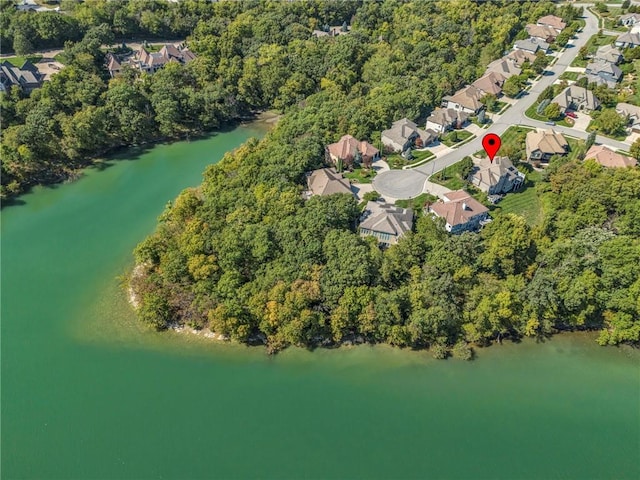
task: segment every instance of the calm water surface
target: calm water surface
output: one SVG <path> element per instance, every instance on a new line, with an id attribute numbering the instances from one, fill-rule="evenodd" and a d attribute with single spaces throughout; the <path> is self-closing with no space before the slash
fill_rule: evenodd
<path id="1" fill-rule="evenodd" d="M 152 231 L 164 205 L 185 187 L 199 184 L 203 168 L 261 130 L 245 127 L 201 141 L 158 146 L 133 161 L 114 161 L 103 171 L 89 170 L 81 181 L 23 196 L 24 204 L 2 210 L 2 359 L 2 478 L 128 478 L 488 478 L 577 479 L 640 478 L 640 357 L 629 349 L 599 349 L 590 336 L 563 336 L 543 344 L 528 342 L 485 349 L 476 362 L 434 361 L 425 354 L 380 347 L 309 352 L 292 349 L 271 359 L 260 349 L 218 344 L 194 336 L 149 332 L 136 322 L 117 280 L 131 265 L 133 247 Z"/>

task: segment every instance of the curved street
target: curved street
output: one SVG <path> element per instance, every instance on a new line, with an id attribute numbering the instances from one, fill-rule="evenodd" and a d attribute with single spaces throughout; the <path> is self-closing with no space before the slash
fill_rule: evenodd
<path id="1" fill-rule="evenodd" d="M 468 143 L 461 146 L 454 151 L 437 158 L 419 167 L 403 170 L 391 170 L 380 173 L 373 180 L 373 188 L 384 197 L 388 197 L 396 199 L 411 199 L 425 192 L 438 195 L 443 187 L 427 181 L 430 176 L 456 163 L 465 156 L 470 155 L 482 149 L 481 141 L 483 136 L 489 133 L 494 133 L 500 136 L 511 126 L 516 125 L 549 128 L 544 122 L 533 120 L 525 116 L 525 112 L 536 100 L 542 91 L 556 80 L 574 60 L 578 54 L 581 47 L 585 45 L 591 36 L 598 32 L 598 20 L 585 6 L 583 19 L 587 22 L 584 29 L 562 53 L 553 66 L 548 67 L 544 74 L 535 82 L 530 90 L 524 92 L 515 104 L 510 107 L 493 123 L 478 136 Z M 585 131 L 555 125 L 552 129 L 569 136 L 586 139 L 589 135 Z M 629 150 L 629 144 L 604 137 L 597 136 L 596 141 L 618 149 Z"/>

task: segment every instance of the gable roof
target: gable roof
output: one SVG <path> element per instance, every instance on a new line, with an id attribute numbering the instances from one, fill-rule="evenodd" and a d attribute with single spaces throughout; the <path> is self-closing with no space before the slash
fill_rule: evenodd
<path id="1" fill-rule="evenodd" d="M 602 145 L 593 145 L 585 155 L 585 160 L 589 159 L 593 159 L 598 163 L 606 167 L 631 167 L 637 165 L 637 161 L 629 157 L 620 154 Z"/>
<path id="2" fill-rule="evenodd" d="M 473 179 L 473 183 L 480 187 L 482 191 L 487 191 L 492 187 L 498 184 L 503 176 L 511 180 L 519 176 L 519 171 L 513 165 L 509 158 L 505 156 L 494 157 L 493 163 L 489 158 L 484 158 L 479 160 L 477 167 L 472 175 Z"/>
<path id="3" fill-rule="evenodd" d="M 444 97 L 444 99 L 460 105 L 470 110 L 478 110 L 483 106 L 480 100 L 484 95 L 478 88 L 472 85 L 468 85 L 451 96 Z"/>
<path id="4" fill-rule="evenodd" d="M 593 59 L 597 61 L 604 61 L 614 63 L 618 63 L 622 55 L 621 51 L 613 45 L 603 45 L 597 49 Z"/>
<path id="5" fill-rule="evenodd" d="M 600 61 L 591 62 L 586 66 L 585 71 L 593 74 L 597 74 L 602 73 L 608 74 L 618 79 L 622 76 L 622 71 L 619 67 L 612 63 L 605 61 L 600 60 Z"/>
<path id="6" fill-rule="evenodd" d="M 315 195 L 329 195 L 339 193 L 354 195 L 353 194 L 348 180 L 344 179 L 342 174 L 338 173 L 334 168 L 323 168 L 311 172 L 307 179 L 307 184 L 310 191 Z"/>
<path id="7" fill-rule="evenodd" d="M 621 102 L 615 106 L 616 111 L 621 114 L 627 116 L 631 118 L 640 119 L 640 107 L 627 103 Z"/>
<path id="8" fill-rule="evenodd" d="M 382 131 L 382 135 L 401 145 L 403 145 L 415 132 L 425 143 L 429 143 L 434 140 L 436 136 L 435 132 L 419 129 L 415 123 L 405 118 L 395 121 L 389 129 Z"/>
<path id="9" fill-rule="evenodd" d="M 430 210 L 438 216 L 443 217 L 451 227 L 469 222 L 475 216 L 488 212 L 489 209 L 475 199 L 467 192 L 463 190 L 450 192 L 443 195 L 443 199 L 431 205 Z"/>
<path id="10" fill-rule="evenodd" d="M 446 126 L 450 125 L 455 122 L 464 123 L 470 117 L 469 113 L 449 108 L 436 108 L 430 115 L 427 119 L 428 122 L 434 123 L 439 125 Z"/>
<path id="11" fill-rule="evenodd" d="M 566 88 L 552 100 L 552 103 L 557 103 L 564 109 L 571 107 L 572 103 L 576 103 L 580 105 L 584 105 L 587 109 L 594 110 L 600 106 L 600 101 L 593 93 L 593 92 L 583 87 L 573 85 Z"/>
<path id="12" fill-rule="evenodd" d="M 622 34 L 616 39 L 616 43 L 633 45 L 637 46 L 640 45 L 640 34 L 636 32 L 627 32 Z"/>
<path id="13" fill-rule="evenodd" d="M 568 143 L 562 134 L 549 129 L 538 129 L 540 130 L 528 132 L 526 136 L 526 148 L 528 153 L 538 150 L 546 154 L 565 154 L 568 147 Z"/>
<path id="14" fill-rule="evenodd" d="M 31 62 L 26 61 L 22 67 L 17 67 L 7 61 L 3 61 L 0 65 L 0 81 L 5 88 L 15 85 L 23 88 L 30 89 L 39 87 L 43 83 L 44 77 Z"/>
<path id="15" fill-rule="evenodd" d="M 366 204 L 364 215 L 359 227 L 376 232 L 386 233 L 394 236 L 399 237 L 410 231 L 413 225 L 413 211 L 410 209 L 405 209 L 392 205 L 384 203 L 370 201 Z"/>
<path id="16" fill-rule="evenodd" d="M 515 42 L 514 48 L 521 49 L 526 51 L 537 52 L 538 49 L 542 49 L 543 51 L 547 51 L 549 47 L 548 43 L 543 41 L 537 40 L 533 38 L 527 38 L 529 39 L 519 40 Z"/>
<path id="17" fill-rule="evenodd" d="M 547 15 L 538 19 L 537 23 L 540 25 L 545 25 L 550 26 L 557 30 L 562 30 L 566 27 L 566 23 L 561 19 L 563 18 L 553 15 Z"/>
<path id="18" fill-rule="evenodd" d="M 515 49 L 517 50 L 513 50 L 503 58 L 512 61 L 517 67 L 521 66 L 527 59 L 531 64 L 536 60 L 536 55 L 530 52 L 525 51 Z"/>
<path id="19" fill-rule="evenodd" d="M 508 60 L 504 58 L 500 58 L 490 63 L 487 67 L 485 74 L 489 72 L 496 72 L 502 75 L 506 78 L 514 75 L 518 75 L 521 73 L 521 69 L 516 62 Z M 534 56 L 535 59 L 535 55 L 531 54 L 527 52 L 522 52 Z"/>
<path id="20" fill-rule="evenodd" d="M 558 35 L 557 31 L 553 28 L 547 25 L 527 24 L 526 27 L 527 33 L 532 37 L 542 38 L 546 40 L 550 37 L 554 39 Z"/>
<path id="21" fill-rule="evenodd" d="M 344 159 L 353 158 L 358 149 L 363 156 L 373 157 L 379 153 L 379 150 L 374 147 L 367 141 L 359 141 L 350 135 L 344 135 L 338 142 L 328 145 L 327 148 L 330 154 L 337 158 Z"/>
<path id="22" fill-rule="evenodd" d="M 636 13 L 630 13 L 622 15 L 621 15 L 619 19 L 621 22 L 625 22 L 628 20 L 633 20 L 634 22 L 635 23 L 640 22 L 640 14 Z"/>
<path id="23" fill-rule="evenodd" d="M 496 95 L 502 92 L 502 87 L 507 77 L 495 71 L 491 71 L 478 79 L 471 84 L 486 94 L 490 93 Z"/>

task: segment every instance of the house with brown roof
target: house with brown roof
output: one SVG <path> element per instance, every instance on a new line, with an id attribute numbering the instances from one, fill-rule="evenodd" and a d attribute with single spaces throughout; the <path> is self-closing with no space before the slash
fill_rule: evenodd
<path id="1" fill-rule="evenodd" d="M 483 223 L 487 220 L 489 209 L 476 200 L 467 192 L 463 190 L 459 190 L 444 194 L 438 202 L 429 205 L 428 212 L 437 217 L 445 219 L 445 228 L 448 232 L 456 234 L 466 231 L 474 231 L 480 228 Z"/>
<path id="2" fill-rule="evenodd" d="M 480 100 L 484 95 L 480 89 L 472 85 L 469 85 L 458 91 L 453 95 L 443 97 L 442 104 L 442 108 L 451 108 L 472 114 L 476 114 L 485 107 Z"/>
<path id="3" fill-rule="evenodd" d="M 393 123 L 390 129 L 385 130 L 381 132 L 381 140 L 384 146 L 392 151 L 397 152 L 405 152 L 407 149 L 417 147 L 419 148 L 428 145 L 437 139 L 437 134 L 435 131 L 423 130 L 418 128 L 417 124 L 405 118 L 404 118 Z"/>
<path id="4" fill-rule="evenodd" d="M 554 15 L 548 15 L 542 17 L 537 20 L 537 25 L 541 26 L 545 26 L 553 28 L 558 34 L 566 27 L 566 23 L 564 22 L 562 18 Z"/>
<path id="5" fill-rule="evenodd" d="M 410 232 L 413 226 L 413 211 L 385 203 L 368 201 L 360 220 L 359 228 L 359 232 L 362 237 L 373 236 L 377 238 L 380 246 L 385 247 L 396 244 L 408 232 Z"/>
<path id="6" fill-rule="evenodd" d="M 111 53 L 107 53 L 105 56 L 105 61 L 106 67 L 109 73 L 111 78 L 120 75 L 122 72 L 122 65 L 115 55 Z"/>
<path id="7" fill-rule="evenodd" d="M 492 94 L 499 97 L 502 93 L 502 88 L 507 77 L 495 71 L 492 71 L 487 73 L 471 84 L 482 92 L 483 96 L 488 94 Z"/>
<path id="8" fill-rule="evenodd" d="M 564 155 L 568 153 L 569 149 L 569 145 L 563 135 L 550 129 L 539 129 L 537 130 L 528 132 L 526 136 L 526 153 L 528 161 L 538 163 L 547 163 L 553 155 Z"/>
<path id="9" fill-rule="evenodd" d="M 311 196 L 316 195 L 325 196 L 335 194 L 345 194 L 354 195 L 348 180 L 344 178 L 342 174 L 337 172 L 334 168 L 322 168 L 309 173 L 307 177 L 307 183 L 308 189 L 304 196 L 308 198 Z"/>
<path id="10" fill-rule="evenodd" d="M 558 33 L 554 28 L 545 25 L 529 24 L 526 26 L 526 30 L 530 37 L 543 42 L 550 43 L 554 42 Z"/>
<path id="11" fill-rule="evenodd" d="M 13 86 L 18 86 L 24 93 L 29 93 L 35 89 L 41 87 L 44 81 L 45 75 L 40 72 L 34 64 L 27 60 L 20 68 L 7 61 L 0 62 L 0 91 L 4 91 L 8 90 Z"/>
<path id="12" fill-rule="evenodd" d="M 520 65 L 515 62 L 509 58 L 505 57 L 495 60 L 488 65 L 485 74 L 492 72 L 500 73 L 503 77 L 508 78 L 515 75 L 520 75 L 521 71 Z M 522 52 L 531 55 L 534 57 L 536 56 L 528 52 L 520 51 Z M 515 50 L 516 53 L 521 50 Z"/>
<path id="13" fill-rule="evenodd" d="M 492 161 L 488 158 L 479 159 L 475 161 L 476 165 L 471 175 L 471 182 L 481 190 L 490 195 L 501 195 L 519 189 L 523 184 L 525 179 L 525 175 L 517 170 L 513 165 L 509 158 L 505 156 L 498 156 Z"/>
<path id="14" fill-rule="evenodd" d="M 378 149 L 373 146 L 368 142 L 364 140 L 360 141 L 349 135 L 344 135 L 337 143 L 329 144 L 326 148 L 326 158 L 329 163 L 333 163 L 339 170 L 343 167 L 361 163 L 368 164 L 380 158 L 380 153 Z"/>
<path id="15" fill-rule="evenodd" d="M 616 152 L 602 145 L 593 145 L 587 152 L 585 156 L 585 160 L 592 159 L 604 167 L 617 168 L 633 167 L 637 165 L 637 161 L 634 159 Z"/>
<path id="16" fill-rule="evenodd" d="M 426 128 L 435 132 L 441 134 L 449 130 L 462 128 L 468 121 L 470 114 L 466 112 L 449 108 L 436 108 L 426 120 Z"/>
<path id="17" fill-rule="evenodd" d="M 111 77 L 119 75 L 122 71 L 124 65 L 128 65 L 142 72 L 150 73 L 154 73 L 168 63 L 176 62 L 182 64 L 188 63 L 196 58 L 196 55 L 185 46 L 178 46 L 171 44 L 164 44 L 158 52 L 149 52 L 145 47 L 141 47 L 131 56 L 127 58 L 122 57 L 118 57 L 110 53 L 106 55 L 105 59 L 106 67 Z"/>
<path id="18" fill-rule="evenodd" d="M 513 50 L 503 58 L 512 62 L 518 67 L 520 67 L 527 61 L 532 64 L 536 59 L 536 55 L 530 52 L 527 52 L 523 50 Z"/>

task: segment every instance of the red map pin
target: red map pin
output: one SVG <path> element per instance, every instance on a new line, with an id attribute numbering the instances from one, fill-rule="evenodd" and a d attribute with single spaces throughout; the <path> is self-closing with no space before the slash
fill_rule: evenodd
<path id="1" fill-rule="evenodd" d="M 501 140 L 499 136 L 493 133 L 489 133 L 483 137 L 482 142 L 483 147 L 487 154 L 491 162 L 492 162 L 501 145 Z"/>

